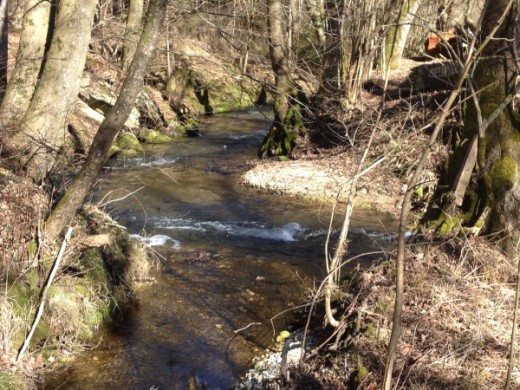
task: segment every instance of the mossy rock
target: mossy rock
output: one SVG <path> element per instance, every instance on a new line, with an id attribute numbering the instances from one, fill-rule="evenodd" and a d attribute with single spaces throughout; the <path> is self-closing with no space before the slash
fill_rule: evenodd
<path id="1" fill-rule="evenodd" d="M 128 158 L 131 157 L 135 157 L 143 154 L 144 150 L 142 145 L 134 134 L 129 132 L 125 132 L 120 135 L 116 141 L 111 147 L 109 153 L 110 156 L 124 157 Z"/>
<path id="2" fill-rule="evenodd" d="M 170 123 L 169 127 L 173 132 L 176 136 L 183 137 L 192 137 L 200 135 L 198 128 L 198 124 L 196 120 L 188 116 L 183 122 L 174 122 Z"/>
<path id="3" fill-rule="evenodd" d="M 185 126 L 181 124 L 176 124 L 176 125 L 172 127 L 177 135 L 183 137 L 187 137 L 187 130 Z"/>
<path id="4" fill-rule="evenodd" d="M 217 88 L 213 88 L 210 92 L 210 101 L 215 113 L 220 113 L 248 109 L 254 105 L 254 93 L 246 89 L 238 83 L 236 84 L 230 84 Z"/>
<path id="5" fill-rule="evenodd" d="M 167 143 L 172 141 L 172 138 L 156 130 L 148 129 L 142 129 L 140 130 L 138 138 L 143 142 L 151 144 L 160 144 Z"/>

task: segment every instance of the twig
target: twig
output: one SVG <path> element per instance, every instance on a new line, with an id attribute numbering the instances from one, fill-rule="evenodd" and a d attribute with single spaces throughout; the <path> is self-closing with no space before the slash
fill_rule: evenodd
<path id="1" fill-rule="evenodd" d="M 262 325 L 262 323 L 258 322 L 254 322 L 252 323 L 251 323 L 244 327 L 236 330 L 233 332 L 236 334 L 242 331 L 247 329 L 252 326 L 257 325 Z"/>
<path id="2" fill-rule="evenodd" d="M 58 255 L 56 259 L 50 274 L 42 291 L 39 308 L 31 329 L 22 346 L 17 356 L 16 363 L 20 361 L 24 353 L 30 342 L 43 313 L 46 298 L 48 290 L 56 274 L 65 251 L 67 243 L 71 236 L 73 229 L 72 227 L 69 227 L 64 239 Z"/>
<path id="3" fill-rule="evenodd" d="M 98 204 L 97 207 L 101 208 L 107 206 L 108 204 L 124 200 L 125 199 L 143 189 L 145 187 L 140 187 L 134 191 L 129 193 L 122 197 L 115 199 L 113 199 L 101 204 Z"/>
<path id="4" fill-rule="evenodd" d="M 302 352 L 299 363 L 300 369 L 303 367 L 303 363 L 304 359 L 306 342 L 312 316 L 315 307 L 319 299 L 318 298 L 328 282 L 328 279 L 333 277 L 336 272 L 330 271 L 325 277 L 320 284 L 314 296 L 310 305 L 309 312 L 304 330 L 302 341 Z M 371 255 L 382 254 L 387 253 L 383 251 L 374 251 L 372 252 L 368 252 L 357 255 L 346 260 L 337 265 L 337 269 L 338 271 L 346 265 L 352 261 L 362 257 Z"/>

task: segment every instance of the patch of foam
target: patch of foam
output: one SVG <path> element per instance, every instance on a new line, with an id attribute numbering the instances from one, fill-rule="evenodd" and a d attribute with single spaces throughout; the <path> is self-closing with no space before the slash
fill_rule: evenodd
<path id="1" fill-rule="evenodd" d="M 131 237 L 145 243 L 148 247 L 161 246 L 170 246 L 174 249 L 180 249 L 181 245 L 179 241 L 172 238 L 166 235 L 161 235 L 161 234 L 150 236 L 144 237 L 137 234 L 132 234 Z"/>
<path id="2" fill-rule="evenodd" d="M 174 230 L 208 232 L 215 232 L 236 237 L 249 237 L 269 240 L 290 242 L 297 241 L 303 236 L 304 230 L 298 223 L 289 223 L 279 227 L 270 227 L 254 222 L 232 222 L 210 221 L 195 221 L 188 219 L 164 219 L 155 223 L 153 227 Z"/>

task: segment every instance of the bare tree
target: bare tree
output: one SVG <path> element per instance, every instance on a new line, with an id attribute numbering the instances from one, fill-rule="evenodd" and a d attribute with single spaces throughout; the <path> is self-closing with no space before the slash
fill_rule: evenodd
<path id="1" fill-rule="evenodd" d="M 29 0 L 25 2 L 25 7 L 23 13 L 23 20 L 15 66 L 11 75 L 0 110 L 0 116 L 4 129 L 16 131 L 28 108 L 31 100 L 34 93 L 43 62 L 46 43 L 48 35 L 51 6 L 50 2 L 38 0 Z"/>
<path id="2" fill-rule="evenodd" d="M 505 247 L 511 249 L 511 243 L 519 238 L 520 204 L 520 196 L 519 169 L 520 157 L 517 152 L 520 148 L 518 117 L 512 102 L 515 95 L 516 81 L 518 74 L 517 42 L 514 38 L 517 34 L 518 9 L 516 3 L 512 7 L 511 0 L 489 0 L 486 5 L 483 17 L 482 37 L 488 37 L 494 29 L 500 26 L 494 39 L 485 47 L 474 72 L 468 80 L 471 98 L 467 104 L 462 139 L 450 160 L 447 172 L 441 177 L 437 191 L 431 203 L 425 219 L 425 224 L 443 233 L 457 231 L 461 229 L 475 233 L 498 233 L 504 240 Z M 503 17 L 507 10 L 507 18 Z"/>
<path id="3" fill-rule="evenodd" d="M 275 85 L 273 110 L 275 116 L 269 132 L 262 142 L 259 152 L 260 157 L 273 156 L 288 156 L 296 144 L 298 130 L 302 127 L 300 107 L 302 102 L 298 89 L 293 79 L 289 52 L 290 46 L 287 26 L 284 22 L 284 8 L 280 0 L 268 0 L 268 23 L 270 58 L 273 71 L 275 75 Z"/>
<path id="4" fill-rule="evenodd" d="M 373 1 L 367 2 L 359 0 L 347 2 L 343 0 L 325 1 L 325 16 L 326 36 L 323 55 L 325 59 L 321 85 L 320 94 L 339 102 L 341 107 L 348 109 L 354 108 L 357 104 L 358 97 L 365 81 L 370 77 L 388 26 L 394 14 L 394 10 L 397 0 L 386 0 L 381 2 Z"/>
<path id="5" fill-rule="evenodd" d="M 94 12 L 97 4 L 97 0 L 87 0 L 80 2 L 73 0 L 61 0 L 52 40 L 43 71 L 29 106 L 16 134 L 7 138 L 8 153 L 18 162 L 18 168 L 26 171 L 28 175 L 36 181 L 43 180 L 52 167 L 63 144 L 66 137 L 66 118 L 78 96 L 81 76 L 84 68 L 90 38 Z"/>
<path id="6" fill-rule="evenodd" d="M 136 49 L 137 44 L 142 30 L 142 21 L 144 6 L 144 0 L 131 0 L 129 5 L 128 14 L 124 38 L 125 40 L 123 50 L 123 66 L 126 70 L 130 64 Z"/>
<path id="7" fill-rule="evenodd" d="M 46 236 L 51 240 L 55 239 L 81 206 L 86 196 L 94 184 L 108 156 L 109 149 L 115 137 L 127 119 L 142 88 L 144 78 L 147 72 L 148 64 L 154 53 L 157 42 L 160 35 L 166 10 L 167 0 L 151 0 L 147 11 L 146 22 L 133 59 L 130 65 L 117 101 L 108 114 L 98 130 L 91 146 L 86 160 L 77 176 L 55 208 L 46 223 L 45 230 Z"/>
<path id="8" fill-rule="evenodd" d="M 311 21 L 312 25 L 316 32 L 317 42 L 318 40 L 319 47 L 324 47 L 326 39 L 325 30 L 325 12 L 324 7 L 323 0 L 306 0 L 306 4 Z"/>
<path id="9" fill-rule="evenodd" d="M 412 23 L 419 8 L 421 6 L 422 0 L 403 0 L 395 25 L 391 26 L 385 42 L 385 65 L 390 66 L 390 68 L 395 69 L 400 66 L 406 46 Z"/>
<path id="10" fill-rule="evenodd" d="M 7 7 L 7 0 L 0 0 L 0 101 L 3 99 L 5 92 L 7 81 L 7 69 L 8 47 L 8 30 Z"/>
<path id="11" fill-rule="evenodd" d="M 511 44 L 512 40 L 495 39 L 506 36 L 510 33 L 511 21 L 517 19 L 517 9 L 513 6 L 514 0 L 503 0 L 493 3 L 494 0 L 487 0 L 485 6 L 483 16 L 478 23 L 477 32 L 482 28 L 482 34 L 483 42 L 475 51 L 471 50 L 474 46 L 475 40 L 470 46 L 470 52 L 455 86 L 449 97 L 444 105 L 427 144 L 412 176 L 409 181 L 401 210 L 396 267 L 396 292 L 393 317 L 392 331 L 388 348 L 384 377 L 382 388 L 388 390 L 392 387 L 392 374 L 396 356 L 397 346 L 401 331 L 401 323 L 404 293 L 405 234 L 407 227 L 412 194 L 418 182 L 418 178 L 433 146 L 457 98 L 461 92 L 465 80 L 471 83 L 472 79 L 467 77 L 477 62 L 477 69 L 482 66 L 481 62 L 491 60 L 498 69 L 503 69 L 503 65 L 510 62 L 506 60 L 509 55 L 488 57 L 489 54 L 497 54 L 498 45 Z M 499 105 L 491 104 L 487 109 L 490 114 L 486 119 L 486 125 L 474 128 L 470 135 L 483 134 L 490 124 L 502 113 L 508 99 L 502 91 L 498 97 Z M 464 141 L 466 158 L 456 160 L 455 169 L 458 173 L 463 172 L 470 166 L 469 170 L 472 171 L 474 164 L 468 163 L 473 160 L 467 152 L 474 148 L 475 142 Z M 493 79 L 492 84 L 505 86 L 504 79 Z M 480 107 L 479 102 L 483 102 L 473 93 L 475 108 Z M 454 199 L 453 194 L 445 193 L 445 198 Z M 477 114 L 478 124 L 483 124 L 482 117 Z M 458 182 L 468 184 L 467 178 Z M 509 231 L 505 229 L 505 233 L 511 237 Z M 496 75 L 496 68 L 490 73 Z M 439 187 L 446 191 L 446 187 L 440 185 Z M 433 201 L 433 208 L 438 209 Z M 519 234 L 517 229 L 513 236 Z M 486 100 L 491 101 L 489 94 Z M 484 196 L 490 196 L 487 192 Z M 462 177 L 466 175 L 456 175 Z"/>

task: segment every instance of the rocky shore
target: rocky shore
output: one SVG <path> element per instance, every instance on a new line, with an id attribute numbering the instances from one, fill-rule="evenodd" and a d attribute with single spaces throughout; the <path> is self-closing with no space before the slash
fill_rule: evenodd
<path id="1" fill-rule="evenodd" d="M 352 178 L 357 168 L 357 157 L 355 153 L 349 154 L 345 152 L 338 155 L 319 158 L 310 158 L 293 161 L 265 161 L 259 162 L 250 170 L 242 176 L 243 183 L 257 189 L 274 193 L 278 195 L 293 196 L 320 201 L 333 202 L 337 200 L 346 203 Z M 389 213 L 395 216 L 399 213 L 401 199 L 405 188 L 405 182 L 394 175 L 388 175 L 388 166 L 382 164 L 369 171 L 358 183 L 358 189 L 354 204 L 358 207 L 374 209 L 380 212 Z"/>

